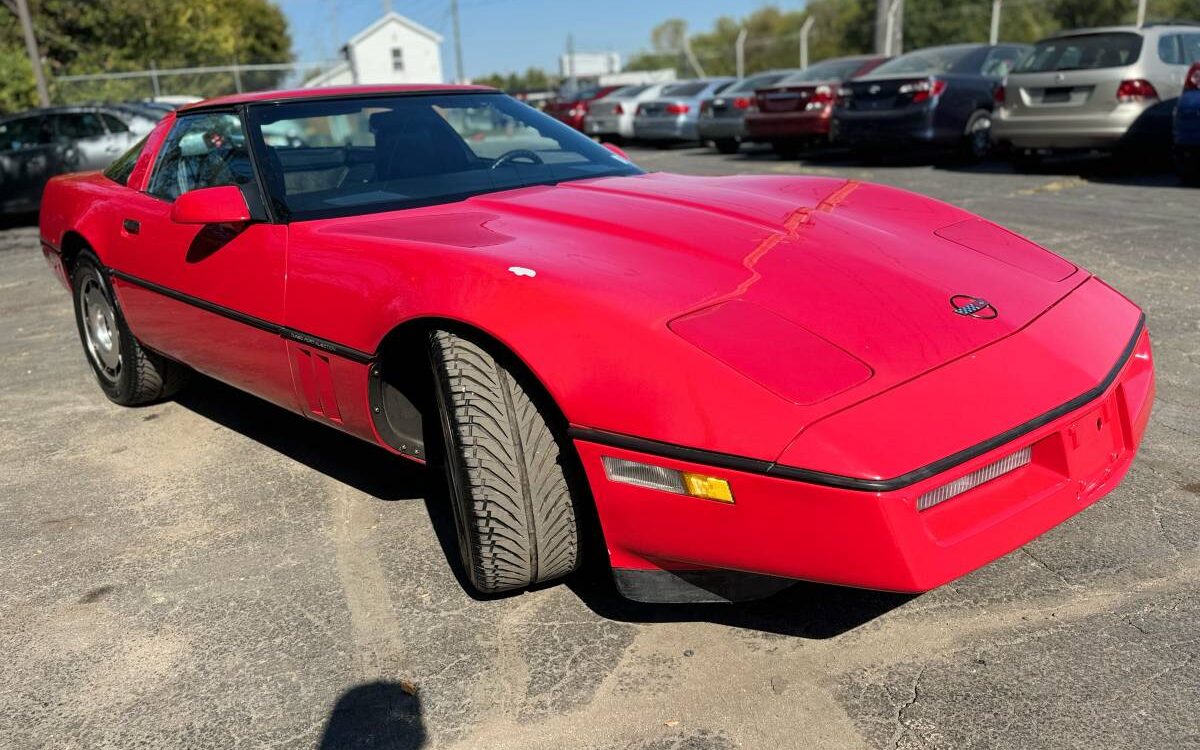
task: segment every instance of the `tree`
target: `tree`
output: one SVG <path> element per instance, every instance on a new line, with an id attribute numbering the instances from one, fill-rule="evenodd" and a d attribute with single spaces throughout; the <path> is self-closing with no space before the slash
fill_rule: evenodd
<path id="1" fill-rule="evenodd" d="M 182 3 L 175 0 L 105 0 L 101 2 L 80 2 L 76 0 L 28 0 L 51 84 L 51 97 L 58 101 L 140 98 L 151 94 L 146 81 L 132 80 L 70 85 L 54 83 L 54 76 L 148 69 L 153 64 L 159 68 L 238 63 L 283 62 L 291 61 L 291 42 L 284 13 L 270 0 L 208 0 L 204 3 Z M 16 22 L 0 26 L 0 63 L 8 74 L 0 85 L 0 112 L 30 106 L 34 84 L 28 65 L 16 63 L 15 53 L 25 54 Z M 180 83 L 187 87 L 179 92 L 203 96 L 232 90 L 233 81 L 219 76 L 198 77 Z M 275 85 L 283 75 L 274 72 L 244 83 L 255 88 Z"/>

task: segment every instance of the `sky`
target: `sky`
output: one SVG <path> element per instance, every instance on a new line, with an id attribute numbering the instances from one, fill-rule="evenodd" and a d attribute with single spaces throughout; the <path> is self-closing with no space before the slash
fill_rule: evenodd
<path id="1" fill-rule="evenodd" d="M 762 0 L 459 0 L 465 74 L 471 78 L 497 72 L 522 71 L 531 66 L 556 71 L 558 57 L 565 49 L 568 34 L 573 34 L 577 51 L 618 51 L 626 60 L 629 54 L 649 46 L 650 29 L 667 18 L 683 17 L 693 32 L 708 30 L 721 14 L 740 18 L 767 3 Z M 388 0 L 276 0 L 288 17 L 297 61 L 332 59 L 344 41 L 380 17 Z M 391 8 L 446 37 L 442 47 L 443 67 L 448 79 L 455 75 L 448 0 L 391 0 Z M 778 0 L 772 4 L 787 10 L 802 8 L 804 0 Z"/>

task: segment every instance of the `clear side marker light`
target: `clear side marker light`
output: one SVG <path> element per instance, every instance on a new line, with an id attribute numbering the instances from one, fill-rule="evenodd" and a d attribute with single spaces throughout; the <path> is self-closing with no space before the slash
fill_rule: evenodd
<path id="1" fill-rule="evenodd" d="M 924 511 L 983 484 L 1013 471 L 1031 462 L 1032 446 L 1027 446 L 1015 452 L 962 477 L 923 494 L 918 498 L 917 507 L 919 511 Z"/>

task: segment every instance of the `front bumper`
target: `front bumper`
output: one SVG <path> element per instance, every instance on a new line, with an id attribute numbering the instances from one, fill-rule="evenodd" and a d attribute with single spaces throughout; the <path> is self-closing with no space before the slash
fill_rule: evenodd
<path id="1" fill-rule="evenodd" d="M 674 117 L 634 117 L 634 137 L 638 139 L 651 140 L 694 141 L 699 139 L 696 119 L 688 118 L 685 114 Z"/>
<path id="2" fill-rule="evenodd" d="M 737 117 L 701 117 L 698 122 L 698 137 L 702 140 L 740 140 L 745 136 L 744 119 L 740 116 Z"/>
<path id="3" fill-rule="evenodd" d="M 1014 439 L 938 473 L 886 491 L 866 491 L 782 477 L 758 469 L 713 468 L 698 451 L 693 459 L 684 448 L 670 457 L 650 448 L 591 436 L 587 431 L 574 430 L 575 443 L 594 494 L 612 565 L 617 571 L 732 571 L 890 591 L 923 592 L 949 582 L 1017 548 L 1087 507 L 1115 487 L 1129 468 L 1148 421 L 1155 387 L 1149 338 L 1141 325 L 1102 389 L 1094 397 Z M 603 455 L 721 477 L 730 482 L 736 503 L 726 504 L 613 482 L 604 475 Z M 918 497 L 1030 446 L 1032 462 L 929 509 L 917 510 Z"/>

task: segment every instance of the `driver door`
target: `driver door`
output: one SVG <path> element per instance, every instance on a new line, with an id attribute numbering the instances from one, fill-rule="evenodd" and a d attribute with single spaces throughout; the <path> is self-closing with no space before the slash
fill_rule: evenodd
<path id="1" fill-rule="evenodd" d="M 172 203 L 182 194 L 198 189 L 236 184 L 251 201 L 260 201 L 241 120 L 234 112 L 207 112 L 178 116 L 162 144 L 143 192 L 131 192 L 116 218 L 120 240 L 114 254 L 114 287 L 131 330 L 144 344 L 213 377 L 295 411 L 296 403 L 282 332 L 284 305 L 286 226 L 263 222 L 211 225 L 179 224 L 171 220 Z"/>

